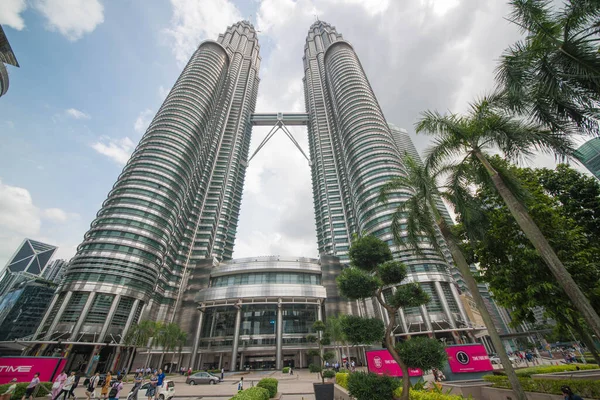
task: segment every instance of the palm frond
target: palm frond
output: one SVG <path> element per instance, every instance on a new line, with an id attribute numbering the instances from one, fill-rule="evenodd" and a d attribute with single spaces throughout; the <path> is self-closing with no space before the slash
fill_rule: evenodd
<path id="1" fill-rule="evenodd" d="M 551 17 L 549 9 L 550 1 L 546 0 L 512 0 L 508 3 L 512 6 L 512 11 L 509 17 L 510 21 L 520 26 L 523 33 L 528 32 L 535 32 L 539 29 L 539 25 L 549 21 Z"/>

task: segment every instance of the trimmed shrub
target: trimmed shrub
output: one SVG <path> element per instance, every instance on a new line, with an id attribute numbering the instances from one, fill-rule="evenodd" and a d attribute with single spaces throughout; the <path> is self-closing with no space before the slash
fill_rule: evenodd
<path id="1" fill-rule="evenodd" d="M 282 373 L 286 374 L 289 373 L 290 367 L 285 367 L 282 369 Z"/>
<path id="2" fill-rule="evenodd" d="M 336 375 L 336 373 L 332 370 L 326 370 L 322 372 L 322 374 L 323 378 L 328 379 L 334 378 Z"/>
<path id="3" fill-rule="evenodd" d="M 420 390 L 410 389 L 409 400 L 464 400 L 464 397 L 460 395 L 453 395 L 448 393 L 444 393 L 440 391 L 432 390 Z M 400 398 L 402 391 L 402 387 L 398 387 L 394 392 L 394 398 Z"/>
<path id="4" fill-rule="evenodd" d="M 273 378 L 263 378 L 258 382 L 257 387 L 263 388 L 268 390 L 269 392 L 270 397 L 275 397 L 278 387 L 278 380 Z"/>
<path id="5" fill-rule="evenodd" d="M 518 377 L 525 391 L 547 393 L 561 395 L 560 387 L 565 385 L 570 386 L 573 391 L 583 398 L 600 398 L 600 381 L 565 379 L 548 379 L 536 378 Z M 487 375 L 482 378 L 493 384 L 493 387 L 511 389 L 507 376 Z"/>
<path id="6" fill-rule="evenodd" d="M 22 382 L 17 384 L 16 389 L 11 398 L 11 400 L 20 400 L 24 396 L 26 389 L 30 382 Z M 51 391 L 52 386 L 52 382 L 42 382 L 39 386 L 35 397 L 44 397 L 48 395 Z M 5 393 L 12 384 L 4 384 L 0 386 L 0 394 Z"/>
<path id="7" fill-rule="evenodd" d="M 400 380 L 388 376 L 371 373 L 356 372 L 349 375 L 347 388 L 350 395 L 357 400 L 372 400 L 391 399 L 393 394 L 394 390 L 400 386 Z"/>
<path id="8" fill-rule="evenodd" d="M 561 372 L 576 371 L 578 366 L 580 370 L 586 370 L 599 369 L 598 365 L 594 364 L 580 364 L 576 365 L 572 364 L 565 364 L 563 365 L 535 366 L 516 370 L 517 376 L 522 377 L 530 377 L 535 374 L 543 374 Z M 504 371 L 498 371 L 498 375 L 505 375 Z"/>
<path id="9" fill-rule="evenodd" d="M 349 374 L 347 373 L 341 373 L 341 372 L 335 374 L 336 383 L 342 387 L 346 389 L 348 388 L 348 380 Z"/>
<path id="10" fill-rule="evenodd" d="M 256 386 L 239 392 L 233 397 L 229 400 L 269 400 L 270 398 L 268 390 L 264 388 Z"/>

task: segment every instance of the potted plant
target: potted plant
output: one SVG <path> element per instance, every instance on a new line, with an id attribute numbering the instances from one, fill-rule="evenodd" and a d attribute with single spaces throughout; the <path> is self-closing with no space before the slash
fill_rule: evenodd
<path id="1" fill-rule="evenodd" d="M 334 372 L 329 370 L 323 371 L 324 363 L 333 359 L 335 355 L 332 351 L 324 351 L 323 346 L 329 345 L 331 341 L 328 333 L 325 331 L 326 327 L 323 321 L 317 320 L 313 325 L 313 329 L 318 335 L 308 335 L 307 340 L 318 345 L 318 350 L 314 349 L 307 354 L 312 357 L 318 359 L 318 363 L 313 363 L 309 364 L 309 371 L 312 373 L 318 373 L 321 379 L 321 383 L 313 383 L 313 386 L 316 400 L 333 400 L 334 396 L 334 386 L 332 382 L 325 382 L 325 378 L 331 378 L 335 376 Z"/>

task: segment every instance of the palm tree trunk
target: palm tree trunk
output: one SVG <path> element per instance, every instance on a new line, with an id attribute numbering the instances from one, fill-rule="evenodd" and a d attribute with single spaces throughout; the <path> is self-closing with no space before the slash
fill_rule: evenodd
<path id="1" fill-rule="evenodd" d="M 386 328 L 385 337 L 385 342 L 386 348 L 390 353 L 392 357 L 400 367 L 402 372 L 402 392 L 400 400 L 409 400 L 410 388 L 411 387 L 408 366 L 403 361 L 395 349 L 395 340 L 392 334 L 392 330 L 396 325 L 395 321 L 396 317 L 396 313 L 391 311 L 389 306 L 383 302 L 382 296 L 377 296 L 376 298 L 379 303 L 387 310 L 389 318 L 389 323 Z"/>
<path id="2" fill-rule="evenodd" d="M 468 264 L 462 252 L 454 240 L 450 231 L 444 220 L 440 218 L 437 222 L 444 237 L 456 265 L 463 277 L 467 286 L 480 313 L 492 342 L 498 354 L 513 391 L 518 400 L 527 400 L 526 394 L 514 370 L 505 348 L 500 337 L 479 290 L 477 284 L 471 272 Z"/>
<path id="3" fill-rule="evenodd" d="M 600 317 L 593 308 L 586 297 L 558 257 L 537 225 L 533 220 L 524 206 L 513 194 L 493 167 L 481 151 L 475 149 L 474 154 L 483 165 L 487 171 L 498 193 L 502 198 L 510 212 L 522 230 L 535 248 L 559 283 L 576 308 L 581 314 L 596 336 L 600 338 Z"/>

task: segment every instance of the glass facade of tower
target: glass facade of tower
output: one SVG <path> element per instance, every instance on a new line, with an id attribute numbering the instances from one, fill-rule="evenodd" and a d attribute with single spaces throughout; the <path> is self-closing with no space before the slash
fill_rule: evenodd
<path id="1" fill-rule="evenodd" d="M 598 179 L 600 179 L 600 138 L 595 138 L 588 141 L 578 148 L 575 153 L 575 157 Z"/>
<path id="2" fill-rule="evenodd" d="M 254 111 L 259 81 L 259 48 L 255 30 L 249 23 L 242 21 L 231 26 L 215 41 L 205 41 L 199 45 L 164 101 L 103 204 L 73 259 L 49 313 L 38 333 L 38 338 L 64 337 L 66 331 L 74 338 L 83 335 L 81 341 L 102 340 L 111 334 L 122 334 L 143 315 L 151 319 L 173 321 L 185 287 L 188 268 L 200 259 L 211 258 L 226 260 L 231 258 L 238 218 L 245 168 L 241 161 L 246 160 L 250 139 L 250 116 Z M 81 313 L 82 324 L 67 316 Z M 87 318 L 90 312 L 101 313 L 92 318 Z"/>

